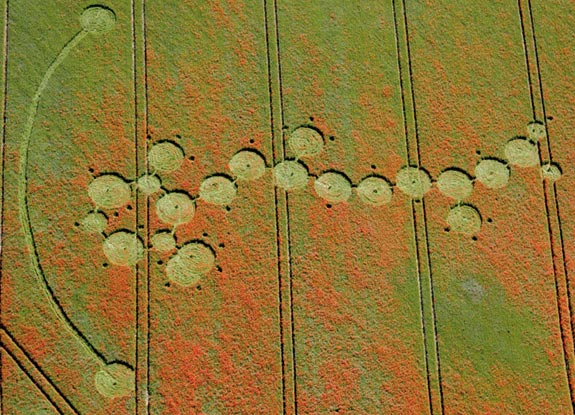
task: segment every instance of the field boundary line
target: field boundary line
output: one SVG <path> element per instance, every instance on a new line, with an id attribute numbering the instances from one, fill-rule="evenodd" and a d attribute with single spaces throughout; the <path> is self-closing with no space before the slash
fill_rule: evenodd
<path id="1" fill-rule="evenodd" d="M 289 209 L 289 198 L 287 192 L 274 186 L 274 196 L 276 215 L 276 240 L 278 268 L 278 304 L 279 308 L 282 375 L 282 402 L 284 415 L 298 413 L 297 400 L 297 381 L 293 300 L 292 262 L 291 249 L 291 235 Z M 263 0 L 267 56 L 271 135 L 272 139 L 271 147 L 273 164 L 286 158 L 286 147 L 284 137 L 284 112 L 280 52 L 278 9 L 276 0 Z"/>
<path id="2" fill-rule="evenodd" d="M 60 390 L 56 385 L 44 372 L 28 353 L 16 340 L 8 331 L 5 327 L 0 327 L 0 344 L 5 351 L 20 368 L 59 413 L 65 415 L 71 414 L 74 415 L 79 415 L 79 412 L 65 395 Z"/>
<path id="3" fill-rule="evenodd" d="M 563 358 L 567 383 L 569 389 L 571 404 L 571 413 L 575 413 L 575 328 L 573 324 L 573 302 L 568 271 L 558 197 L 555 183 L 542 180 L 542 186 L 547 229 L 554 279 L 559 328 L 561 337 Z M 540 165 L 547 161 L 552 161 L 552 150 L 543 90 L 543 83 L 539 58 L 531 0 L 518 0 L 517 2 L 524 52 L 525 63 L 533 120 L 542 122 L 545 129 L 545 147 L 537 143 Z M 533 85 L 533 78 L 537 83 L 537 89 Z M 538 120 L 538 114 L 542 119 Z"/>
<path id="4" fill-rule="evenodd" d="M 428 235 L 426 210 L 424 196 L 420 200 L 410 199 L 411 215 L 415 249 L 415 258 L 418 283 L 425 367 L 427 380 L 427 389 L 429 404 L 429 410 L 431 414 L 444 414 L 444 404 L 439 347 L 437 332 L 437 319 L 435 307 L 435 297 Z M 400 0 L 401 10 L 399 13 L 396 0 L 392 0 L 396 44 L 397 64 L 401 97 L 407 166 L 411 166 L 414 159 L 416 168 L 421 170 L 421 162 L 418 127 L 409 37 L 408 24 L 405 0 Z M 399 25 L 400 13 L 403 27 Z M 400 38 L 404 38 L 404 45 L 400 43 Z M 412 135 L 415 140 L 409 140 Z M 401 64 L 405 61 L 406 65 Z"/>

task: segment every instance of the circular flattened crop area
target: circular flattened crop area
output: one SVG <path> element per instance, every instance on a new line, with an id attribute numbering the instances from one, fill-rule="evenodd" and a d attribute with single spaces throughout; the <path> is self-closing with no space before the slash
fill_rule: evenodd
<path id="1" fill-rule="evenodd" d="M 154 144 L 148 153 L 148 164 L 155 170 L 161 172 L 169 172 L 177 170 L 182 164 L 184 157 L 184 153 L 180 146 L 170 141 L 165 141 Z"/>
<path id="2" fill-rule="evenodd" d="M 321 153 L 324 145 L 323 138 L 319 132 L 312 128 L 308 127 L 300 127 L 293 131 L 289 138 L 288 142 L 290 147 L 297 157 L 311 156 L 315 156 Z"/>
<path id="3" fill-rule="evenodd" d="M 208 246 L 201 242 L 189 242 L 177 251 L 179 252 L 169 260 L 166 267 L 166 274 L 169 280 L 180 285 L 185 286 L 197 285 L 201 278 L 211 271 L 215 263 L 215 255 L 212 249 Z"/>
<path id="4" fill-rule="evenodd" d="M 208 203 L 218 205 L 228 205 L 233 201 L 237 194 L 237 187 L 231 179 L 223 175 L 215 175 L 204 179 L 200 186 L 199 193 L 201 199 Z"/>
<path id="5" fill-rule="evenodd" d="M 97 391 L 103 396 L 109 398 L 117 398 L 131 395 L 135 389 L 135 374 L 133 370 L 125 364 L 119 363 L 111 363 L 98 371 L 95 376 L 95 386 Z"/>
<path id="6" fill-rule="evenodd" d="M 432 185 L 431 176 L 423 169 L 411 166 L 407 166 L 399 170 L 396 176 L 397 187 L 404 193 L 416 199 L 420 199 L 431 189 Z"/>
<path id="7" fill-rule="evenodd" d="M 228 165 L 233 175 L 242 180 L 249 181 L 258 179 L 264 175 L 266 167 L 264 158 L 261 155 L 254 151 L 246 150 L 242 150 L 234 155 L 230 160 Z"/>
<path id="8" fill-rule="evenodd" d="M 350 181 L 344 174 L 337 172 L 326 172 L 317 178 L 314 184 L 314 188 L 318 196 L 330 202 L 337 203 L 347 201 L 352 193 L 352 186 Z"/>
<path id="9" fill-rule="evenodd" d="M 510 174 L 509 167 L 501 161 L 494 159 L 483 159 L 475 166 L 475 175 L 478 181 L 489 188 L 496 189 L 505 187 L 508 183 Z"/>
<path id="10" fill-rule="evenodd" d="M 156 213 L 161 221 L 168 224 L 177 226 L 191 221 L 195 213 L 195 206 L 193 201 L 187 194 L 178 192 L 173 192 L 163 195 L 156 203 Z"/>
<path id="11" fill-rule="evenodd" d="M 128 203 L 131 197 L 131 192 L 129 184 L 125 180 L 118 176 L 113 174 L 104 174 L 94 179 L 88 186 L 88 194 L 98 208 L 103 208 L 112 209 L 121 207 Z"/>
<path id="12" fill-rule="evenodd" d="M 511 140 L 505 145 L 505 155 L 510 164 L 520 167 L 532 167 L 539 164 L 539 157 L 537 145 L 531 141 L 523 137 L 519 137 Z"/>
<path id="13" fill-rule="evenodd" d="M 363 203 L 375 206 L 380 206 L 391 202 L 392 196 L 392 189 L 389 183 L 384 178 L 372 176 L 363 179 L 357 186 L 356 191 L 359 198 Z"/>
<path id="14" fill-rule="evenodd" d="M 291 190 L 302 189 L 307 185 L 308 179 L 308 169 L 301 163 L 294 160 L 288 160 L 277 164 L 274 168 L 274 174 L 275 182 L 277 186 L 286 190 Z"/>
<path id="15" fill-rule="evenodd" d="M 447 169 L 440 174 L 437 180 L 437 186 L 440 192 L 445 195 L 456 200 L 462 200 L 470 196 L 473 190 L 473 182 L 469 175 L 456 169 Z"/>
<path id="16" fill-rule="evenodd" d="M 103 34 L 109 32 L 115 27 L 116 21 L 115 13 L 109 8 L 101 6 L 90 6 L 84 10 L 80 18 L 80 22 L 83 30 L 93 34 Z"/>
<path id="17" fill-rule="evenodd" d="M 143 245 L 139 237 L 134 233 L 126 231 L 118 231 L 107 237 L 103 242 L 103 250 L 110 263 L 122 266 L 130 266 L 135 265 L 138 260 L 141 259 L 144 251 Z"/>
<path id="18" fill-rule="evenodd" d="M 470 235 L 476 234 L 480 231 L 482 222 L 481 216 L 477 209 L 468 205 L 459 205 L 452 208 L 448 214 L 447 221 L 452 231 Z"/>

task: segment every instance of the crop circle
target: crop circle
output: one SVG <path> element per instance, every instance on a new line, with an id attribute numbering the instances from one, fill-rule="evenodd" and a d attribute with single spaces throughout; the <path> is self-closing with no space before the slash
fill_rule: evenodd
<path id="1" fill-rule="evenodd" d="M 301 163 L 294 160 L 288 160 L 278 163 L 274 168 L 274 174 L 275 182 L 277 186 L 286 190 L 291 190 L 302 189 L 307 185 L 308 179 L 308 169 Z"/>
<path id="2" fill-rule="evenodd" d="M 200 184 L 199 194 L 201 199 L 208 203 L 218 205 L 228 205 L 233 201 L 237 194 L 237 187 L 231 179 L 222 175 L 215 175 L 207 178 Z"/>
<path id="3" fill-rule="evenodd" d="M 160 252 L 167 252 L 171 251 L 176 248 L 176 240 L 173 234 L 169 231 L 160 231 L 156 233 L 151 237 L 151 242 L 154 249 Z"/>
<path id="4" fill-rule="evenodd" d="M 510 164 L 522 167 L 532 167 L 539 164 L 539 156 L 537 146 L 536 144 L 523 137 L 517 137 L 508 142 L 505 147 L 505 155 Z"/>
<path id="5" fill-rule="evenodd" d="M 527 132 L 528 138 L 534 141 L 539 141 L 545 138 L 547 134 L 545 126 L 542 122 L 538 121 L 531 121 L 527 126 Z"/>
<path id="6" fill-rule="evenodd" d="M 137 181 L 137 188 L 145 194 L 150 195 L 157 192 L 161 189 L 161 182 L 160 178 L 156 175 L 142 175 Z"/>
<path id="7" fill-rule="evenodd" d="M 300 127 L 293 131 L 289 138 L 288 144 L 297 157 L 310 156 L 315 156 L 322 152 L 324 144 L 323 138 L 317 130 L 309 127 Z"/>
<path id="8" fill-rule="evenodd" d="M 420 168 L 411 166 L 407 166 L 399 170 L 396 176 L 397 187 L 404 193 L 416 199 L 420 199 L 431 189 L 432 185 L 431 177 L 429 175 L 426 171 Z"/>
<path id="9" fill-rule="evenodd" d="M 183 286 L 188 286 L 197 284 L 201 278 L 211 271 L 215 263 L 215 256 L 213 250 L 208 246 L 201 242 L 194 241 L 187 244 L 178 250 L 178 253 L 169 260 L 166 267 L 166 274 L 169 280 Z"/>
<path id="10" fill-rule="evenodd" d="M 81 224 L 83 230 L 89 233 L 100 233 L 104 232 L 107 226 L 108 222 L 106 215 L 101 212 L 90 212 L 82 219 Z"/>
<path id="11" fill-rule="evenodd" d="M 357 185 L 356 191 L 359 198 L 363 203 L 375 206 L 380 206 L 391 202 L 392 198 L 392 189 L 389 183 L 383 178 L 374 176 L 363 178 L 363 180 Z"/>
<path id="12" fill-rule="evenodd" d="M 80 18 L 80 22 L 83 30 L 93 34 L 103 34 L 110 31 L 115 27 L 116 19 L 115 13 L 109 8 L 101 6 L 90 6 L 84 10 Z"/>
<path id="13" fill-rule="evenodd" d="M 440 174 L 437 180 L 437 186 L 440 192 L 446 196 L 458 200 L 462 200 L 470 196 L 473 190 L 473 182 L 469 175 L 456 169 L 447 169 Z"/>
<path id="14" fill-rule="evenodd" d="M 95 376 L 95 387 L 98 392 L 105 397 L 110 398 L 117 398 L 131 395 L 135 388 L 135 374 L 133 370 L 125 364 L 119 363 L 111 363 L 98 371 Z"/>
<path id="15" fill-rule="evenodd" d="M 452 208 L 448 214 L 447 221 L 452 231 L 470 235 L 476 234 L 480 231 L 482 222 L 481 216 L 477 209 L 468 205 L 459 205 Z"/>
<path id="16" fill-rule="evenodd" d="M 148 153 L 148 162 L 151 167 L 157 171 L 162 172 L 171 172 L 177 170 L 182 164 L 184 157 L 184 151 L 176 144 L 169 141 L 165 141 L 154 144 Z"/>
<path id="17" fill-rule="evenodd" d="M 496 189 L 505 187 L 508 183 L 510 174 L 509 167 L 501 161 L 494 159 L 483 159 L 475 166 L 475 175 L 478 181 L 480 182 L 488 188 Z"/>
<path id="18" fill-rule="evenodd" d="M 124 205 L 131 199 L 131 192 L 129 184 L 119 176 L 112 174 L 104 174 L 94 179 L 88 186 L 88 194 L 97 207 L 110 209 L 122 207 Z"/>
<path id="19" fill-rule="evenodd" d="M 242 180 L 250 181 L 258 179 L 264 175 L 266 167 L 264 158 L 255 151 L 243 150 L 234 155 L 230 160 L 228 165 L 233 175 Z"/>
<path id="20" fill-rule="evenodd" d="M 187 194 L 179 192 L 170 192 L 161 197 L 156 203 L 156 213 L 161 221 L 168 224 L 177 226 L 191 221 L 195 213 L 195 206 L 193 201 Z"/>
<path id="21" fill-rule="evenodd" d="M 138 260 L 142 257 L 144 251 L 142 242 L 135 233 L 124 231 L 118 231 L 107 237 L 103 242 L 103 250 L 110 263 L 122 266 L 130 266 L 135 265 Z"/>
<path id="22" fill-rule="evenodd" d="M 337 203 L 347 201 L 352 193 L 352 186 L 350 181 L 344 174 L 337 172 L 326 172 L 319 176 L 315 181 L 314 188 L 318 196 L 330 202 Z"/>
<path id="23" fill-rule="evenodd" d="M 562 170 L 561 169 L 556 163 L 549 162 L 545 163 L 541 166 L 541 173 L 543 177 L 544 178 L 552 182 L 553 182 L 561 178 L 562 174 Z"/>

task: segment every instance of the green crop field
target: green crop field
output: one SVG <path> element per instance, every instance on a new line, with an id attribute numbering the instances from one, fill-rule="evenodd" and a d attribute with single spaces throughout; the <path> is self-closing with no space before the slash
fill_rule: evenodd
<path id="1" fill-rule="evenodd" d="M 0 237 L 0 415 L 97 414 L 173 415 L 474 414 L 575 414 L 575 176 L 572 169 L 575 158 L 575 10 L 570 0 L 384 0 L 380 1 L 306 0 L 108 0 L 97 3 L 86 0 L 3 0 L 0 5 L 1 228 Z"/>

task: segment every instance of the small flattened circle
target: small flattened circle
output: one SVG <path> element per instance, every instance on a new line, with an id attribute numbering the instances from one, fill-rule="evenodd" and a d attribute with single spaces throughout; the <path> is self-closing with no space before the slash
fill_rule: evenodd
<path id="1" fill-rule="evenodd" d="M 321 135 L 317 130 L 309 127 L 300 127 L 293 131 L 289 138 L 288 142 L 290 147 L 297 157 L 310 156 L 315 156 L 321 153 L 324 145 L 323 137 Z"/>
<path id="2" fill-rule="evenodd" d="M 160 231 L 154 234 L 151 238 L 151 242 L 154 249 L 160 252 L 168 252 L 174 250 L 176 247 L 176 240 L 174 236 L 170 231 L 164 230 L 165 231 Z"/>
<path id="3" fill-rule="evenodd" d="M 326 172 L 319 176 L 315 181 L 314 188 L 318 196 L 330 202 L 335 203 L 343 202 L 348 200 L 352 193 L 352 186 L 350 181 L 344 174 L 337 172 Z"/>
<path id="4" fill-rule="evenodd" d="M 432 187 L 432 183 L 430 175 L 424 170 L 420 168 L 412 166 L 408 166 L 399 170 L 396 176 L 396 183 L 398 188 L 404 193 L 416 199 L 422 198 Z"/>
<path id="5" fill-rule="evenodd" d="M 356 189 L 359 198 L 363 203 L 375 206 L 380 206 L 391 202 L 392 198 L 392 189 L 389 183 L 384 178 L 372 176 L 363 179 L 358 185 Z"/>
<path id="6" fill-rule="evenodd" d="M 231 179 L 223 175 L 215 175 L 207 178 L 200 184 L 199 194 L 201 199 L 208 203 L 218 205 L 228 205 L 233 201 L 237 194 L 237 187 Z"/>
<path id="7" fill-rule="evenodd" d="M 308 179 L 308 169 L 301 163 L 294 160 L 288 160 L 278 163 L 274 168 L 274 173 L 275 183 L 277 186 L 286 190 L 291 190 L 302 189 L 307 185 Z"/>
<path id="8" fill-rule="evenodd" d="M 539 156 L 537 146 L 536 144 L 523 137 L 517 137 L 508 142 L 505 147 L 505 155 L 510 164 L 522 167 L 532 167 L 539 164 Z"/>
<path id="9" fill-rule="evenodd" d="M 150 195 L 157 192 L 161 189 L 161 183 L 160 178 L 156 175 L 142 175 L 137 181 L 137 188 L 146 195 Z"/>
<path id="10" fill-rule="evenodd" d="M 541 167 L 541 173 L 544 179 L 546 179 L 552 182 L 553 182 L 561 178 L 562 174 L 562 171 L 560 167 L 556 163 L 550 162 L 546 162 L 548 163 L 544 163 Z"/>
<path id="11" fill-rule="evenodd" d="M 141 259 L 144 251 L 142 242 L 135 233 L 124 231 L 119 231 L 112 234 L 105 239 L 103 243 L 103 251 L 110 263 L 121 266 L 130 266 L 135 265 L 138 260 Z"/>
<path id="12" fill-rule="evenodd" d="M 177 226 L 191 221 L 195 213 L 195 206 L 193 201 L 187 194 L 178 192 L 170 192 L 161 197 L 156 203 L 156 213 L 161 221 L 168 224 Z"/>
<path id="13" fill-rule="evenodd" d="M 150 166 L 157 171 L 162 172 L 171 172 L 177 170 L 182 164 L 184 157 L 184 151 L 176 144 L 169 141 L 165 141 L 154 144 L 148 153 L 148 161 Z"/>
<path id="14" fill-rule="evenodd" d="M 258 179 L 264 175 L 266 167 L 264 158 L 261 155 L 254 151 L 246 150 L 242 150 L 234 155 L 230 160 L 228 165 L 233 175 L 242 180 L 250 181 Z"/>
<path id="15" fill-rule="evenodd" d="M 473 182 L 469 175 L 462 171 L 455 169 L 447 169 L 440 174 L 437 180 L 437 186 L 440 192 L 445 195 L 456 200 L 462 200 L 470 196 L 473 190 Z"/>
<path id="16" fill-rule="evenodd" d="M 500 160 L 492 159 L 483 159 L 475 166 L 475 175 L 478 181 L 487 187 L 492 189 L 503 188 L 508 184 L 510 173 L 508 166 Z"/>
<path id="17" fill-rule="evenodd" d="M 103 34 L 110 31 L 115 27 L 116 21 L 116 15 L 112 10 L 106 7 L 94 5 L 89 7 L 84 10 L 80 18 L 80 22 L 83 30 L 93 34 Z"/>
<path id="18" fill-rule="evenodd" d="M 545 125 L 540 121 L 531 121 L 527 126 L 527 134 L 529 139 L 537 142 L 543 139 L 545 139 L 547 134 L 546 131 Z"/>
<path id="19" fill-rule="evenodd" d="M 482 222 L 481 215 L 477 209 L 468 205 L 459 205 L 452 208 L 448 214 L 447 221 L 452 231 L 472 235 L 477 233 L 480 231 Z"/>
<path id="20" fill-rule="evenodd" d="M 81 224 L 83 230 L 89 233 L 103 233 L 107 227 L 108 221 L 107 216 L 100 212 L 90 212 L 82 219 Z"/>
<path id="21" fill-rule="evenodd" d="M 215 256 L 213 250 L 208 246 L 200 242 L 190 242 L 182 247 L 175 256 L 168 261 L 166 268 L 166 274 L 169 280 L 183 286 L 189 286 L 198 284 L 201 278 L 207 274 L 213 267 L 215 263 Z"/>
<path id="22" fill-rule="evenodd" d="M 95 386 L 97 391 L 103 396 L 109 398 L 116 398 L 130 396 L 135 389 L 135 374 L 133 370 L 125 364 L 119 363 L 111 363 L 98 371 L 95 376 Z"/>
<path id="23" fill-rule="evenodd" d="M 88 194 L 97 207 L 110 209 L 122 207 L 124 205 L 131 199 L 131 192 L 129 184 L 119 176 L 112 174 L 104 174 L 94 179 L 88 186 Z"/>

